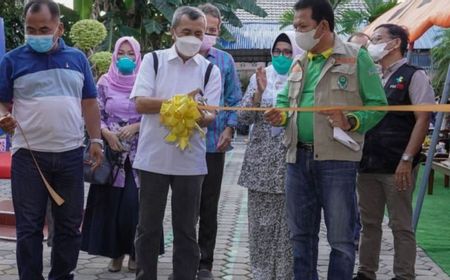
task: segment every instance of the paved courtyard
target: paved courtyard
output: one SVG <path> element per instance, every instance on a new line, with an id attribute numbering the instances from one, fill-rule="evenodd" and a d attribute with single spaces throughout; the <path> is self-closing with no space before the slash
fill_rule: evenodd
<path id="1" fill-rule="evenodd" d="M 234 142 L 235 150 L 227 155 L 225 172 L 223 182 L 219 213 L 219 227 L 213 272 L 217 279 L 234 279 L 239 280 L 252 279 L 249 264 L 248 246 L 247 195 L 246 189 L 236 185 L 246 145 L 243 141 Z M 91 256 L 81 251 L 76 272 L 76 279 L 84 280 L 105 279 L 134 279 L 134 274 L 127 272 L 126 264 L 120 273 L 109 273 L 106 269 L 109 259 L 103 257 Z M 15 257 L 15 242 L 0 241 L 0 280 L 18 280 Z M 417 259 L 417 280 L 450 280 L 450 279 L 419 247 Z M 383 280 L 391 279 L 393 275 L 392 271 L 393 251 L 393 239 L 385 222 L 380 267 L 378 279 Z M 172 243 L 173 236 L 171 231 L 169 210 L 164 221 L 166 253 L 160 259 L 158 279 L 166 279 L 172 270 L 171 260 L 172 256 Z M 326 234 L 324 226 L 322 225 L 318 265 L 321 279 L 326 279 L 327 271 L 329 248 L 326 242 Z M 0 200 L 11 198 L 9 181 L 0 181 Z M 49 269 L 49 263 L 50 249 L 44 246 L 44 271 L 47 276 Z M 169 203 L 167 209 L 171 208 Z"/>

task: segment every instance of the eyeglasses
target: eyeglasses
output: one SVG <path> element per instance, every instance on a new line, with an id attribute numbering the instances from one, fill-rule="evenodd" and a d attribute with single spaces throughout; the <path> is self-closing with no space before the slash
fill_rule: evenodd
<path id="1" fill-rule="evenodd" d="M 370 39 L 370 43 L 375 44 L 383 43 L 387 43 L 397 38 L 387 37 L 389 38 L 383 38 L 380 36 L 378 37 L 377 37 Z"/>
<path id="2" fill-rule="evenodd" d="M 282 54 L 286 57 L 291 57 L 292 55 L 292 50 L 289 49 L 285 49 L 281 50 L 277 48 L 275 48 L 272 52 L 273 56 L 280 56 Z"/>

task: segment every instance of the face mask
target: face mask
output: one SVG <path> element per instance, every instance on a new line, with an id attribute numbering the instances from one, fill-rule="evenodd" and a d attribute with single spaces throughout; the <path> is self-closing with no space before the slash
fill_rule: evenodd
<path id="1" fill-rule="evenodd" d="M 119 58 L 117 62 L 116 61 L 116 65 L 120 73 L 124 75 L 131 75 L 135 69 L 136 67 L 136 62 L 126 56 Z"/>
<path id="2" fill-rule="evenodd" d="M 369 54 L 375 62 L 377 62 L 384 58 L 389 52 L 389 51 L 385 49 L 387 45 L 387 43 L 380 43 L 378 44 L 369 44 L 368 48 L 367 49 Z"/>
<path id="3" fill-rule="evenodd" d="M 200 50 L 203 51 L 208 51 L 215 45 L 217 40 L 217 36 L 211 35 L 209 35 L 205 34 L 204 36 Z"/>
<path id="4" fill-rule="evenodd" d="M 196 55 L 199 51 L 202 44 L 201 40 L 194 36 L 186 36 L 182 37 L 176 37 L 176 41 L 175 44 L 178 51 L 179 52 L 184 56 L 188 57 L 192 57 Z"/>
<path id="5" fill-rule="evenodd" d="M 302 49 L 306 51 L 308 51 L 315 47 L 319 42 L 321 38 L 319 38 L 315 39 L 314 37 L 317 30 L 317 28 L 307 32 L 296 32 L 295 35 L 295 39 L 298 46 Z"/>
<path id="6" fill-rule="evenodd" d="M 35 51 L 41 53 L 45 53 L 51 50 L 54 44 L 54 35 L 25 35 L 25 40 L 28 45 Z"/>
<path id="7" fill-rule="evenodd" d="M 293 59 L 289 57 L 287 57 L 283 55 L 279 55 L 279 56 L 272 57 L 272 64 L 277 73 L 281 75 L 285 75 L 288 72 L 293 61 Z"/>

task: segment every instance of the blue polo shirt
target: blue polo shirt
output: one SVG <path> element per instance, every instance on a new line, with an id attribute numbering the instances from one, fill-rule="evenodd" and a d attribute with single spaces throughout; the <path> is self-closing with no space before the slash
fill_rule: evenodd
<path id="1" fill-rule="evenodd" d="M 27 45 L 16 48 L 5 55 L 0 62 L 0 103 L 13 103 L 13 115 L 23 129 L 30 144 L 31 150 L 46 152 L 63 152 L 81 147 L 84 134 L 84 124 L 82 116 L 81 99 L 96 98 L 96 87 L 89 64 L 84 53 L 74 48 L 66 46 L 63 40 L 59 38 L 58 49 L 49 53 L 37 53 Z M 13 153 L 21 148 L 28 148 L 20 130 L 16 129 L 13 137 L 12 146 Z"/>

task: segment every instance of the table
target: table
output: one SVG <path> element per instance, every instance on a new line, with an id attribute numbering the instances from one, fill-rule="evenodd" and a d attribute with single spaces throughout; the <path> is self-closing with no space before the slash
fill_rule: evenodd
<path id="1" fill-rule="evenodd" d="M 432 167 L 429 178 L 428 179 L 428 193 L 430 196 L 433 192 L 434 182 L 434 172 L 436 171 L 441 173 L 444 174 L 444 187 L 449 189 L 449 185 L 450 167 L 446 165 L 439 162 L 433 161 L 432 163 Z"/>

